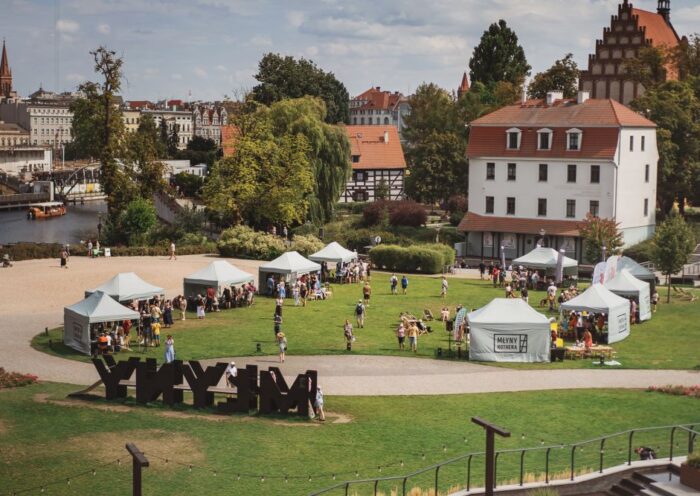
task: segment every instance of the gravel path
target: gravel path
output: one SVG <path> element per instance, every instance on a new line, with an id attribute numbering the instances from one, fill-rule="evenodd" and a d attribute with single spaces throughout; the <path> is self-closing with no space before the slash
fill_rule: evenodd
<path id="1" fill-rule="evenodd" d="M 46 327 L 55 327 L 62 323 L 62 308 L 82 299 L 84 290 L 99 285 L 120 271 L 134 271 L 147 281 L 165 288 L 168 298 L 181 292 L 183 277 L 208 264 L 212 258 L 204 255 L 180 256 L 177 261 L 170 261 L 165 257 L 121 257 L 94 260 L 81 257 L 71 258 L 68 270 L 60 270 L 57 260 L 35 260 L 16 263 L 12 269 L 0 269 L 0 366 L 9 370 L 37 374 L 41 379 L 76 384 L 90 384 L 99 379 L 93 366 L 44 354 L 29 347 L 31 338 Z M 584 388 L 641 388 L 651 385 L 676 384 L 692 385 L 700 383 L 700 371 L 662 370 L 516 370 L 465 363 L 403 357 L 357 356 L 289 356 L 281 368 L 289 380 L 306 369 L 316 369 L 328 394 L 343 395 L 378 395 L 445 394 Z M 246 357 L 236 359 L 238 366 L 256 362 L 261 368 L 278 364 L 275 356 L 254 358 Z M 260 262 L 245 260 L 233 260 L 237 266 L 256 275 Z"/>

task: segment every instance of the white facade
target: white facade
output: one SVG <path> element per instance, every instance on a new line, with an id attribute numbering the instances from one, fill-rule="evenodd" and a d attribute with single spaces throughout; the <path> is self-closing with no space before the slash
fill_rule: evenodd
<path id="1" fill-rule="evenodd" d="M 0 170 L 11 175 L 19 175 L 25 172 L 52 171 L 52 153 L 50 149 L 42 147 L 28 146 L 23 146 L 12 149 L 0 149 Z"/>
<path id="2" fill-rule="evenodd" d="M 16 102 L 0 104 L 0 120 L 10 123 L 15 123 L 28 130 L 30 134 L 29 138 L 31 145 L 42 146 L 49 146 L 57 148 L 64 144 L 72 141 L 72 123 L 73 115 L 69 108 L 69 102 L 57 103 Z"/>
<path id="3" fill-rule="evenodd" d="M 189 111 L 161 110 L 143 110 L 142 115 L 151 115 L 155 123 L 157 128 L 160 128 L 161 122 L 164 118 L 167 125 L 168 133 L 172 133 L 174 127 L 177 126 L 178 134 L 178 149 L 185 149 L 192 138 L 194 129 L 193 126 L 192 113 Z"/>

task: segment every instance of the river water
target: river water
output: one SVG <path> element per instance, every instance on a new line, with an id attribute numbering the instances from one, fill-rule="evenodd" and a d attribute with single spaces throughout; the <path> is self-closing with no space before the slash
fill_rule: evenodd
<path id="1" fill-rule="evenodd" d="M 98 220 L 98 213 L 107 214 L 107 202 L 99 201 L 94 202 L 88 202 L 84 205 L 68 205 L 66 215 L 52 218 L 36 220 L 28 220 L 26 210 L 0 211 L 0 244 L 23 242 L 52 243 L 68 243 L 75 244 L 90 237 L 96 237 Z"/>

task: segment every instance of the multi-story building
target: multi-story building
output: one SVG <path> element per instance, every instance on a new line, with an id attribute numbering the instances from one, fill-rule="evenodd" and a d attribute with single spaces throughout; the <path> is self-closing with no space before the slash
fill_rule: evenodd
<path id="1" fill-rule="evenodd" d="M 127 108 L 122 109 L 122 119 L 124 123 L 125 129 L 127 133 L 133 133 L 137 131 L 140 123 L 141 112 L 127 107 Z"/>
<path id="2" fill-rule="evenodd" d="M 9 148 L 13 148 L 19 146 L 26 146 L 30 144 L 29 137 L 29 132 L 25 129 L 18 125 L 13 123 L 5 123 L 0 120 L 0 149 Z"/>
<path id="3" fill-rule="evenodd" d="M 185 149 L 192 138 L 194 129 L 193 130 L 192 112 L 188 111 L 170 110 L 152 110 L 146 109 L 142 111 L 142 115 L 151 115 L 157 127 L 159 128 L 163 120 L 166 122 L 168 133 L 171 134 L 176 125 L 178 137 L 178 149 Z"/>
<path id="4" fill-rule="evenodd" d="M 25 172 L 32 172 L 51 171 L 52 167 L 52 152 L 50 148 L 30 145 L 24 145 L 16 147 L 0 147 L 0 170 L 11 175 L 19 175 Z"/>
<path id="5" fill-rule="evenodd" d="M 194 108 L 192 115 L 194 127 L 194 135 L 203 138 L 213 140 L 219 146 L 221 146 L 222 127 L 228 125 L 228 115 L 225 107 L 199 105 Z"/>
<path id="6" fill-rule="evenodd" d="M 407 98 L 398 92 L 382 91 L 380 87 L 373 87 L 352 99 L 349 104 L 350 122 L 353 125 L 392 125 L 396 127 L 401 139 L 405 116 L 410 113 L 410 106 Z"/>
<path id="7" fill-rule="evenodd" d="M 467 154 L 469 159 L 469 208 L 458 229 L 466 233 L 467 255 L 499 258 L 499 246 L 504 246 L 507 258 L 515 258 L 532 250 L 538 243 L 566 251 L 566 255 L 582 261 L 582 243 L 578 227 L 587 214 L 615 220 L 619 225 L 626 246 L 650 238 L 654 233 L 658 155 L 655 124 L 613 99 L 588 99 L 588 93 L 580 92 L 578 100 L 564 100 L 561 92 L 550 92 L 545 100 L 533 100 L 505 107 L 472 122 Z"/>
<path id="8" fill-rule="evenodd" d="M 71 95 L 56 95 L 55 98 L 36 98 L 25 101 L 12 101 L 0 104 L 0 120 L 9 123 L 14 123 L 29 131 L 31 145 L 48 146 L 56 149 L 72 140 L 72 124 L 73 114 L 70 110 Z"/>
<path id="9" fill-rule="evenodd" d="M 618 14 L 612 16 L 610 27 L 604 29 L 603 38 L 596 41 L 595 53 L 589 55 L 588 70 L 580 72 L 579 89 L 589 92 L 593 98 L 601 99 L 610 98 L 626 104 L 644 93 L 644 86 L 628 79 L 626 72 L 626 62 L 637 57 L 641 47 L 662 47 L 668 50 L 677 47 L 680 40 L 670 20 L 670 0 L 658 0 L 658 7 L 656 13 L 636 8 L 627 0 L 618 6 Z M 675 63 L 671 62 L 666 67 L 666 79 L 675 80 L 679 77 Z"/>
<path id="10" fill-rule="evenodd" d="M 404 176 L 406 165 L 396 126 L 389 125 L 375 125 L 355 126 L 345 126 L 351 146 L 351 155 L 352 175 L 340 200 L 345 203 L 357 201 L 372 201 L 376 199 L 375 192 L 380 187 L 385 188 L 388 195 L 387 199 L 396 200 L 404 199 Z"/>

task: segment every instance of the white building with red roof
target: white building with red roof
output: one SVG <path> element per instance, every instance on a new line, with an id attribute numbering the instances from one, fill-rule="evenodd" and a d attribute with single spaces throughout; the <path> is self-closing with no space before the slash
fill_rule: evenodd
<path id="1" fill-rule="evenodd" d="M 359 126 L 351 125 L 345 126 L 351 146 L 351 155 L 352 175 L 340 200 L 344 203 L 359 201 L 374 201 L 376 189 L 382 184 L 388 189 L 388 199 L 399 200 L 404 198 L 404 174 L 407 167 L 399 137 L 397 127 L 390 125 L 371 125 Z"/>
<path id="2" fill-rule="evenodd" d="M 349 105 L 350 123 L 353 125 L 392 125 L 396 127 L 398 131 L 400 140 L 402 138 L 402 131 L 404 124 L 404 117 L 410 113 L 410 106 L 407 97 L 398 92 L 382 91 L 381 87 L 377 86 L 369 89 L 361 94 L 351 99 Z"/>
<path id="3" fill-rule="evenodd" d="M 556 249 L 564 248 L 567 256 L 582 260 L 582 241 L 579 235 L 579 225 L 589 212 L 601 218 L 615 219 L 623 234 L 626 246 L 648 239 L 654 233 L 658 155 L 655 124 L 613 99 L 589 99 L 587 93 L 580 92 L 578 100 L 563 100 L 561 92 L 550 92 L 545 100 L 532 100 L 502 108 L 472 122 L 467 153 L 469 160 L 469 209 L 458 228 L 467 234 L 467 255 L 499 258 L 502 245 L 509 260 L 530 252 L 538 242 Z"/>

